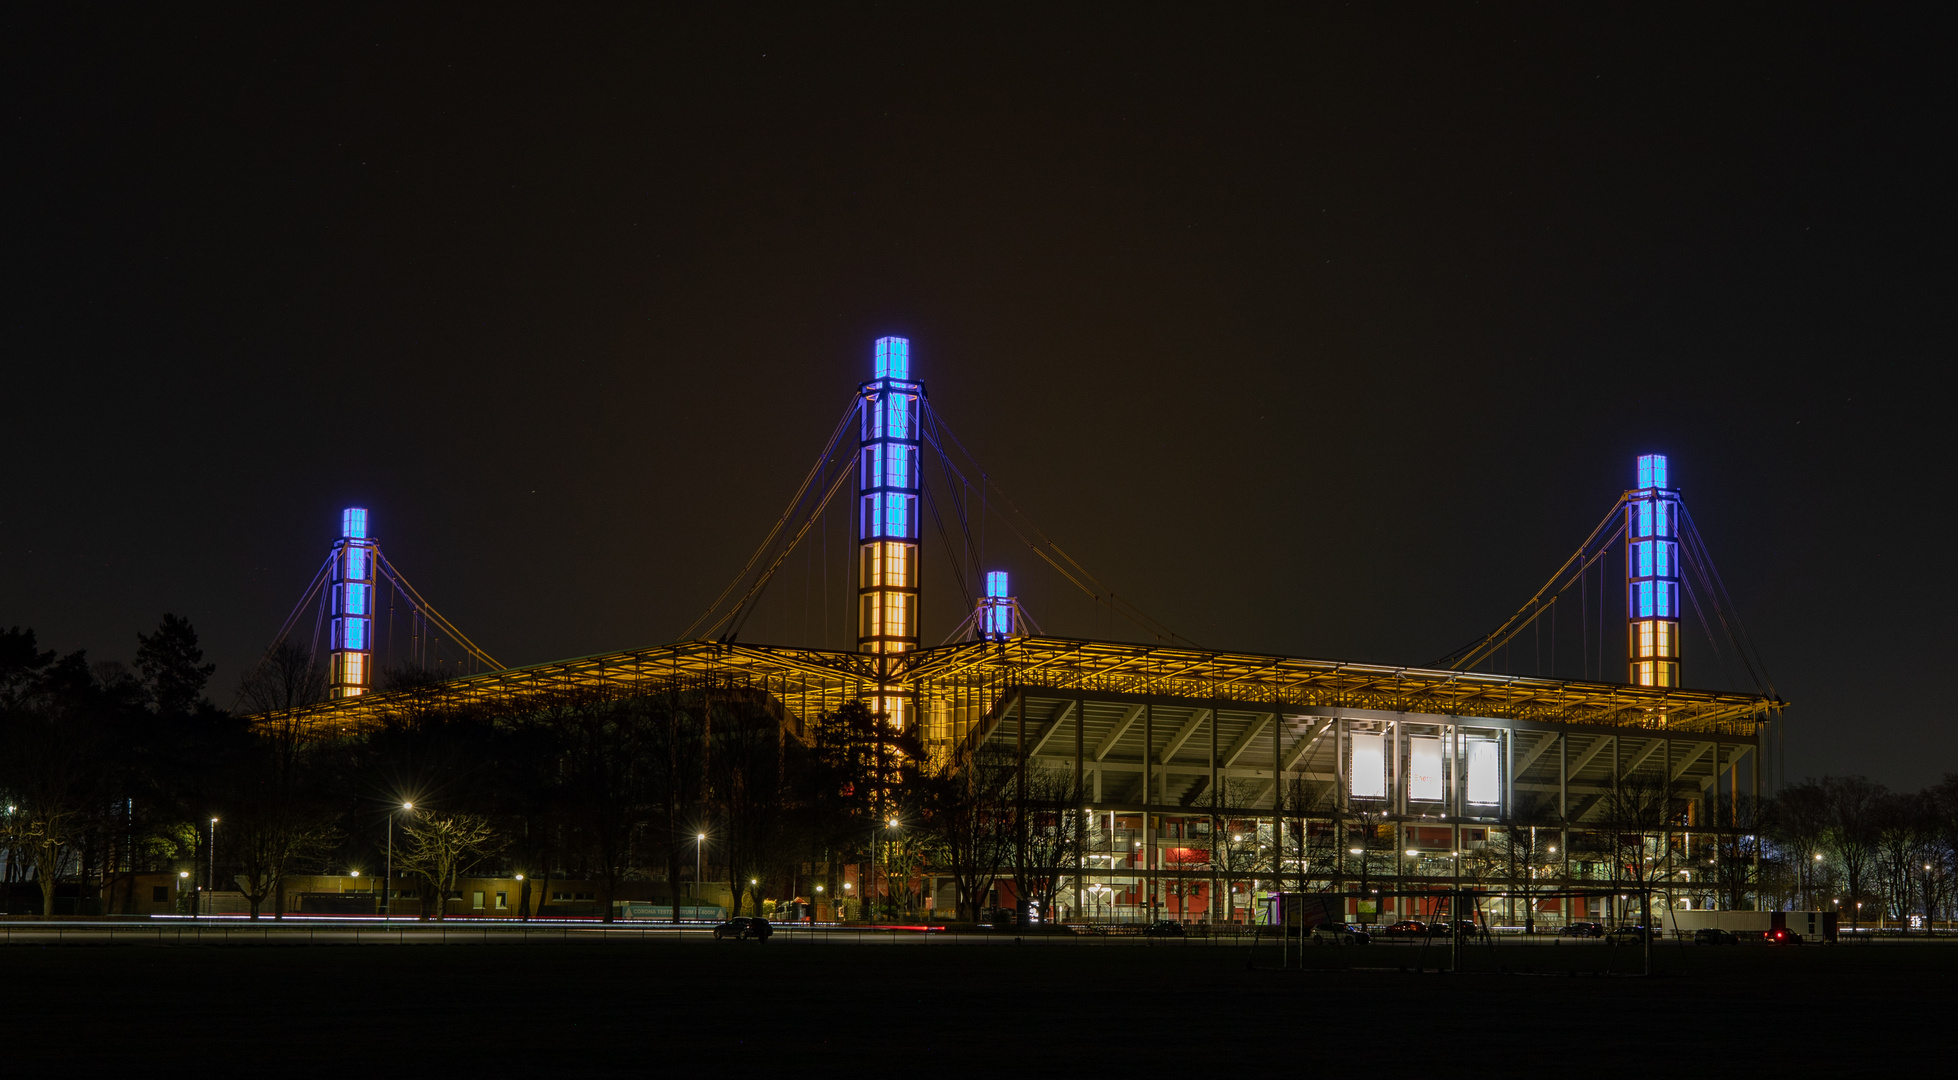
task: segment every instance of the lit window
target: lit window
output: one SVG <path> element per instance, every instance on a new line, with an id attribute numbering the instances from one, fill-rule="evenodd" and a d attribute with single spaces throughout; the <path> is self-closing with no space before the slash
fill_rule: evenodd
<path id="1" fill-rule="evenodd" d="M 1634 618 L 1649 618 L 1654 614 L 1653 589 L 1654 582 L 1648 581 L 1641 581 L 1633 584 L 1631 595 L 1631 604 Z"/>
<path id="2" fill-rule="evenodd" d="M 1007 572 L 1001 571 L 987 572 L 986 579 L 986 590 L 985 595 L 990 598 L 1003 598 L 1009 596 L 1009 576 Z"/>
<path id="3" fill-rule="evenodd" d="M 1634 504 L 1632 508 L 1633 524 L 1633 536 L 1638 537 L 1644 537 L 1652 535 L 1652 503 L 1648 501 L 1642 501 Z"/>
<path id="4" fill-rule="evenodd" d="M 1654 506 L 1654 530 L 1658 536 L 1670 536 L 1675 535 L 1671 527 L 1671 514 L 1669 510 L 1671 504 L 1665 500 L 1658 500 Z"/>
<path id="5" fill-rule="evenodd" d="M 1654 555 L 1653 551 L 1654 541 L 1641 541 L 1633 544 L 1635 570 L 1634 577 L 1649 577 L 1653 575 Z"/>
<path id="6" fill-rule="evenodd" d="M 342 531 L 343 538 L 362 539 L 368 536 L 367 510 L 363 508 L 348 508 L 343 510 Z"/>
<path id="7" fill-rule="evenodd" d="M 863 491 L 869 491 L 877 487 L 884 471 L 883 461 L 886 444 L 874 443 L 863 447 L 864 460 L 860 474 Z"/>
<path id="8" fill-rule="evenodd" d="M 1650 590 L 1656 594 L 1655 614 L 1662 617 L 1673 617 L 1677 615 L 1677 582 L 1661 581 L 1654 583 L 1643 583 L 1648 588 L 1657 585 Z"/>
<path id="9" fill-rule="evenodd" d="M 364 584 L 347 584 L 342 586 L 344 597 L 342 608 L 343 613 L 353 615 L 368 615 L 369 586 Z"/>
<path id="10" fill-rule="evenodd" d="M 1637 657 L 1652 657 L 1655 646 L 1655 623 L 1651 621 L 1639 621 L 1632 624 L 1633 646 L 1633 655 Z"/>
<path id="11" fill-rule="evenodd" d="M 1675 644 L 1675 631 L 1677 624 L 1669 621 L 1661 621 L 1656 623 L 1656 651 L 1654 655 L 1662 657 L 1672 657 L 1678 655 Z"/>
<path id="12" fill-rule="evenodd" d="M 348 545 L 345 554 L 345 579 L 355 581 L 367 580 L 370 576 L 369 565 L 370 549 L 361 545 Z"/>
<path id="13" fill-rule="evenodd" d="M 1655 542 L 1656 557 L 1654 573 L 1661 577 L 1672 577 L 1677 576 L 1674 567 L 1676 563 L 1676 544 L 1671 542 Z"/>
<path id="14" fill-rule="evenodd" d="M 360 652 L 343 652 L 335 655 L 337 683 L 350 686 L 365 686 L 367 679 L 367 655 Z"/>
<path id="15" fill-rule="evenodd" d="M 887 493 L 882 498 L 882 519 L 877 530 L 873 535 L 903 538 L 910 535 L 909 525 L 911 496 L 897 493 Z"/>

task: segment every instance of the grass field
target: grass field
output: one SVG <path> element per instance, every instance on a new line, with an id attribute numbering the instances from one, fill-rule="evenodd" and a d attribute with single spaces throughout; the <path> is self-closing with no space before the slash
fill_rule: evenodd
<path id="1" fill-rule="evenodd" d="M 22 944 L 0 950 L 0 999 L 10 1071 L 92 1075 L 129 1069 L 165 1075 L 196 1069 L 461 1074 L 656 1074 L 709 1067 L 736 1078 L 784 1068 L 812 1075 L 1104 1074 L 1119 1069 L 1364 1067 L 1388 1077 L 1434 1070 L 1489 1077 L 1553 1069 L 1559 1074 L 1855 1075 L 1902 1062 L 1945 1067 L 1958 988 L 1958 946 L 1911 945 L 1663 950 L 1654 979 L 1495 973 L 1421 974 L 1339 968 L 1327 957 L 1312 971 L 1258 969 L 1276 953 L 1234 948 L 1106 948 L 720 945 L 619 941 L 513 946 Z M 1369 964 L 1407 952 L 1379 948 Z"/>

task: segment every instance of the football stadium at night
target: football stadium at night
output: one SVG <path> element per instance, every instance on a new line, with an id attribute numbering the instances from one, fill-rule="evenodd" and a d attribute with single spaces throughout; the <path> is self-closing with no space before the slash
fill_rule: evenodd
<path id="1" fill-rule="evenodd" d="M 984 587 L 949 640 L 934 647 L 921 638 L 923 536 L 948 504 L 964 524 L 963 495 L 932 497 L 925 476 L 934 459 L 951 487 L 968 482 L 911 366 L 910 342 L 892 336 L 875 342 L 872 371 L 775 530 L 685 641 L 518 668 L 503 668 L 431 608 L 380 553 L 363 508 L 345 510 L 340 537 L 286 629 L 315 617 L 326 630 L 331 700 L 259 718 L 322 738 L 373 730 L 397 718 L 447 710 L 543 708 L 551 701 L 683 693 L 710 704 L 720 694 L 763 703 L 783 744 L 812 745 L 839 708 L 858 702 L 918 766 L 965 773 L 1017 810 L 1023 856 L 978 896 L 959 898 L 960 872 L 942 856 L 896 884 L 856 865 L 792 869 L 766 889 L 820 921 L 854 913 L 823 898 L 912 891 L 923 912 L 1018 909 L 1022 920 L 1263 924 L 1287 891 L 1341 897 L 1348 918 L 1367 923 L 1436 917 L 1450 889 L 1488 895 L 1474 916 L 1483 923 L 1542 928 L 1625 915 L 1612 901 L 1642 890 L 1674 909 L 1749 906 L 1729 887 L 1759 855 L 1751 814 L 1771 773 L 1772 734 L 1783 703 L 1766 684 L 1754 694 L 1695 690 L 1681 654 L 1682 618 L 1711 610 L 1743 663 L 1750 648 L 1661 454 L 1628 463 L 1635 482 L 1546 586 L 1493 632 L 1431 668 L 1202 650 L 1120 603 L 1043 536 L 1027 542 L 1046 563 L 1143 630 L 1148 642 L 1043 636 L 1000 571 L 971 568 Z M 736 638 L 776 571 L 853 483 L 854 650 L 777 646 Z M 1528 677 L 1477 670 L 1525 632 L 1541 635 L 1573 588 L 1624 599 L 1621 633 L 1590 599 L 1588 648 L 1626 675 L 1622 682 Z M 384 595 L 405 613 L 409 650 L 447 647 L 461 666 L 454 678 L 406 689 L 376 690 L 377 610 Z"/>

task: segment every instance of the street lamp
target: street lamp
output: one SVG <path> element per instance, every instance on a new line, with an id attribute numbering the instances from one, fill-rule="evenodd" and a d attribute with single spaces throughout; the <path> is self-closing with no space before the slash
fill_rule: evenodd
<path id="1" fill-rule="evenodd" d="M 209 867 L 207 878 L 207 892 L 214 894 L 215 888 L 215 827 L 220 818 L 214 816 L 210 820 Z M 213 895 L 211 899 L 212 909 L 211 913 L 215 915 L 215 900 Z"/>
<path id="2" fill-rule="evenodd" d="M 705 832 L 697 833 L 696 842 L 696 873 L 693 882 L 693 896 L 696 901 L 695 907 L 698 908 L 698 885 L 701 874 L 701 849 L 706 837 Z M 698 911 L 694 917 L 698 917 Z"/>
<path id="3" fill-rule="evenodd" d="M 386 880 L 383 898 L 383 918 L 391 918 L 391 900 L 394 891 L 391 865 L 392 837 L 396 812 L 403 811 L 413 812 L 413 802 L 405 802 L 399 807 L 390 809 L 388 819 Z"/>

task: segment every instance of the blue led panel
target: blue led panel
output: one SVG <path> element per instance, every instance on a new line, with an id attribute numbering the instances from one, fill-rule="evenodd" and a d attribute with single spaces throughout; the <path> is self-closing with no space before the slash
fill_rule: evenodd
<path id="1" fill-rule="evenodd" d="M 1656 615 L 1660 617 L 1674 617 L 1678 614 L 1677 595 L 1678 586 L 1676 582 L 1662 582 L 1657 582 L 1657 587 L 1653 590 L 1656 594 Z"/>
<path id="2" fill-rule="evenodd" d="M 1653 592 L 1653 582 L 1649 581 L 1636 582 L 1632 587 L 1631 605 L 1634 611 L 1634 618 L 1648 618 L 1653 616 L 1654 601 Z"/>
<path id="3" fill-rule="evenodd" d="M 1671 504 L 1666 500 L 1658 500 L 1654 508 L 1654 530 L 1658 536 L 1670 536 L 1675 535 L 1672 526 L 1672 515 L 1670 511 Z"/>
<path id="4" fill-rule="evenodd" d="M 878 535 L 897 538 L 908 537 L 909 497 L 903 494 L 889 493 L 883 497 L 883 511 L 881 529 Z"/>
<path id="5" fill-rule="evenodd" d="M 342 645 L 347 650 L 365 650 L 368 646 L 368 636 L 367 632 L 369 620 L 362 618 L 348 618 L 343 621 Z"/>
<path id="6" fill-rule="evenodd" d="M 351 545 L 346 549 L 345 560 L 345 579 L 355 581 L 367 580 L 370 576 L 369 567 L 369 548 L 357 545 Z"/>
<path id="7" fill-rule="evenodd" d="M 343 610 L 346 614 L 355 615 L 365 615 L 370 614 L 368 605 L 369 591 L 370 587 L 363 584 L 348 584 L 343 586 L 345 593 Z"/>
<path id="8" fill-rule="evenodd" d="M 875 347 L 874 374 L 877 379 L 888 378 L 909 381 L 909 339 L 898 337 L 885 337 L 877 340 Z"/>
<path id="9" fill-rule="evenodd" d="M 368 534 L 368 511 L 363 508 L 348 508 L 343 510 L 342 521 L 342 538 L 365 539 Z"/>
<path id="10" fill-rule="evenodd" d="M 1674 569 L 1676 544 L 1668 542 L 1655 542 L 1656 560 L 1653 573 L 1661 577 L 1673 577 L 1677 576 Z"/>
<path id="11" fill-rule="evenodd" d="M 987 572 L 985 586 L 986 590 L 985 595 L 989 598 L 1003 598 L 1009 595 L 1008 581 L 1009 573 L 1002 571 Z"/>
<path id="12" fill-rule="evenodd" d="M 1635 571 L 1632 577 L 1649 577 L 1654 575 L 1653 541 L 1642 541 L 1632 544 L 1635 560 Z"/>
<path id="13" fill-rule="evenodd" d="M 884 484 L 888 487 L 909 489 L 914 486 L 911 477 L 912 452 L 909 447 L 892 446 L 889 453 L 885 455 L 885 475 Z"/>
<path id="14" fill-rule="evenodd" d="M 898 439 L 908 439 L 912 437 L 910 426 L 910 402 L 907 396 L 899 394 L 885 395 L 882 405 L 884 416 L 882 437 Z"/>
<path id="15" fill-rule="evenodd" d="M 1666 455 L 1641 455 L 1637 460 L 1638 488 L 1668 488 L 1668 464 Z"/>

